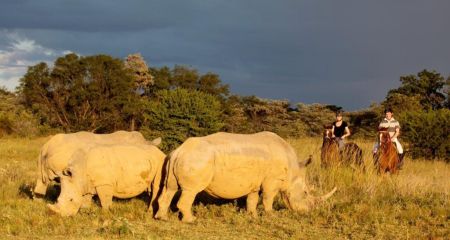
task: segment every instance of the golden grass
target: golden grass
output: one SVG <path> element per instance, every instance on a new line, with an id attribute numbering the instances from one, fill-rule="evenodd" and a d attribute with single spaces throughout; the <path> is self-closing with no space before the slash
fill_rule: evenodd
<path id="1" fill-rule="evenodd" d="M 29 198 L 29 191 L 33 184 L 36 176 L 36 159 L 39 149 L 48 138 L 29 139 L 3 138 L 0 142 L 0 238 L 34 239 L 217 239 L 399 239 L 450 238 L 450 166 L 442 162 L 434 162 L 422 160 L 414 161 L 407 158 L 403 169 L 396 175 L 379 175 L 372 169 L 371 142 L 365 141 L 357 141 L 358 145 L 363 149 L 366 171 L 357 170 L 347 167 L 335 167 L 324 169 L 320 167 L 320 153 L 321 139 L 316 138 L 294 139 L 288 140 L 296 150 L 300 159 L 306 159 L 309 155 L 313 155 L 313 162 L 308 168 L 308 182 L 315 187 L 316 194 L 321 194 L 337 186 L 338 190 L 332 198 L 318 208 L 308 213 L 299 213 L 288 211 L 278 199 L 274 203 L 275 212 L 266 215 L 259 206 L 260 217 L 254 219 L 240 206 L 242 201 L 233 201 L 223 204 L 207 204 L 201 203 L 194 206 L 194 212 L 198 219 L 194 224 L 183 224 L 177 218 L 177 213 L 170 213 L 168 222 L 156 221 L 146 212 L 148 199 L 144 197 L 127 200 L 115 200 L 111 211 L 103 213 L 97 203 L 90 209 L 84 209 L 74 217 L 65 218 L 49 213 L 45 204 L 55 201 L 56 191 L 52 191 L 49 197 L 40 201 L 34 201 Z"/>

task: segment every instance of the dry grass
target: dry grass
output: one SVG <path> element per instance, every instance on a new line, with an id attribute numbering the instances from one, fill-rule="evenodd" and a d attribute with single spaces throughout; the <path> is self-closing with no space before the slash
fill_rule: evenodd
<path id="1" fill-rule="evenodd" d="M 442 162 L 412 161 L 407 158 L 404 168 L 399 174 L 379 176 L 371 167 L 371 142 L 357 141 L 363 150 L 367 170 L 363 171 L 345 167 L 339 167 L 322 169 L 319 164 L 321 139 L 310 138 L 289 141 L 297 151 L 300 159 L 306 159 L 312 153 L 314 162 L 308 167 L 308 182 L 314 186 L 318 195 L 337 185 L 338 191 L 331 199 L 315 210 L 308 213 L 296 213 L 287 210 L 278 199 L 275 203 L 275 213 L 265 215 L 260 208 L 260 217 L 254 218 L 247 214 L 237 201 L 221 204 L 198 204 L 193 209 L 199 220 L 193 224 L 184 224 L 179 221 L 176 213 L 172 213 L 167 222 L 153 220 L 146 211 L 147 207 L 146 198 L 142 197 L 125 201 L 114 201 L 112 211 L 102 212 L 96 203 L 92 209 L 84 209 L 74 217 L 64 218 L 51 214 L 45 204 L 54 201 L 57 193 L 54 189 L 46 200 L 34 201 L 29 198 L 29 191 L 33 184 L 36 176 L 36 158 L 40 147 L 47 138 L 31 139 L 11 139 L 0 139 L 0 238 L 35 239 L 178 239 L 422 239 L 427 238 L 450 239 L 450 166 Z"/>

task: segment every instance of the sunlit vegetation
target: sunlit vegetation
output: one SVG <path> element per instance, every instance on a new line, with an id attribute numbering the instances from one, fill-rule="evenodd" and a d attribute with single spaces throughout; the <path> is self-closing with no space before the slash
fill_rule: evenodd
<path id="1" fill-rule="evenodd" d="M 366 171 L 349 167 L 333 167 L 324 169 L 320 167 L 320 138 L 289 139 L 290 143 L 297 151 L 300 160 L 313 156 L 313 163 L 308 166 L 307 173 L 309 184 L 314 187 L 314 194 L 322 194 L 337 186 L 338 190 L 334 196 L 316 209 L 308 213 L 298 213 L 289 211 L 279 199 L 275 200 L 273 213 L 267 215 L 259 205 L 259 218 L 254 218 L 245 212 L 245 199 L 225 202 L 199 202 L 194 205 L 194 213 L 198 218 L 197 222 L 190 224 L 184 224 L 179 221 L 177 212 L 171 212 L 167 222 L 154 220 L 147 210 L 148 199 L 146 195 L 129 200 L 114 200 L 111 211 L 103 212 L 97 200 L 91 209 L 82 209 L 76 216 L 65 218 L 52 214 L 45 205 L 54 202 L 58 193 L 58 185 L 49 189 L 47 198 L 38 201 L 30 199 L 30 190 L 37 175 L 36 160 L 40 146 L 49 138 L 25 139 L 21 138 L 2 138 L 0 143 L 0 204 L 2 211 L 0 215 L 0 235 L 5 238 L 62 239 L 103 239 L 107 238 L 144 239 L 340 239 L 348 238 L 365 239 L 402 239 L 447 238 L 450 234 L 450 183 L 447 178 L 450 174 L 450 166 L 442 161 L 432 162 L 407 158 L 404 168 L 397 175 L 378 175 L 372 168 L 371 141 L 356 141 L 363 148 Z"/>

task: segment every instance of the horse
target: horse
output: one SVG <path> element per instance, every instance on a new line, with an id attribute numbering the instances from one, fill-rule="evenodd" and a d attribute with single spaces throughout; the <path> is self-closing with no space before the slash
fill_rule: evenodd
<path id="1" fill-rule="evenodd" d="M 323 142 L 321 150 L 321 161 L 323 166 L 325 166 L 345 164 L 349 165 L 354 163 L 360 166 L 364 165 L 363 164 L 362 155 L 362 151 L 357 144 L 353 143 L 345 143 L 341 152 L 339 149 L 339 145 L 336 139 L 332 137 L 332 126 L 324 126 L 323 138 Z"/>
<path id="2" fill-rule="evenodd" d="M 389 172 L 394 174 L 398 171 L 399 158 L 395 144 L 391 140 L 389 133 L 386 128 L 379 128 L 379 138 L 380 144 L 377 152 L 374 156 L 375 158 L 375 164 L 377 165 L 379 173 L 384 173 Z"/>

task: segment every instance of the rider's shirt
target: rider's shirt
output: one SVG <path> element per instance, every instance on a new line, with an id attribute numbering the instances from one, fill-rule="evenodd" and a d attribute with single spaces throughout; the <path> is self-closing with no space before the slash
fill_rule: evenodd
<path id="1" fill-rule="evenodd" d="M 379 127 L 384 128 L 388 128 L 388 130 L 390 137 L 394 136 L 396 129 L 400 129 L 400 125 L 398 121 L 393 118 L 392 117 L 389 121 L 387 118 L 384 118 L 379 125 Z"/>
<path id="2" fill-rule="evenodd" d="M 344 120 L 340 126 L 338 126 L 340 127 L 336 126 L 336 122 L 333 123 L 334 129 L 334 135 L 337 137 L 342 137 L 344 135 L 345 131 L 345 129 L 348 125 Z"/>

